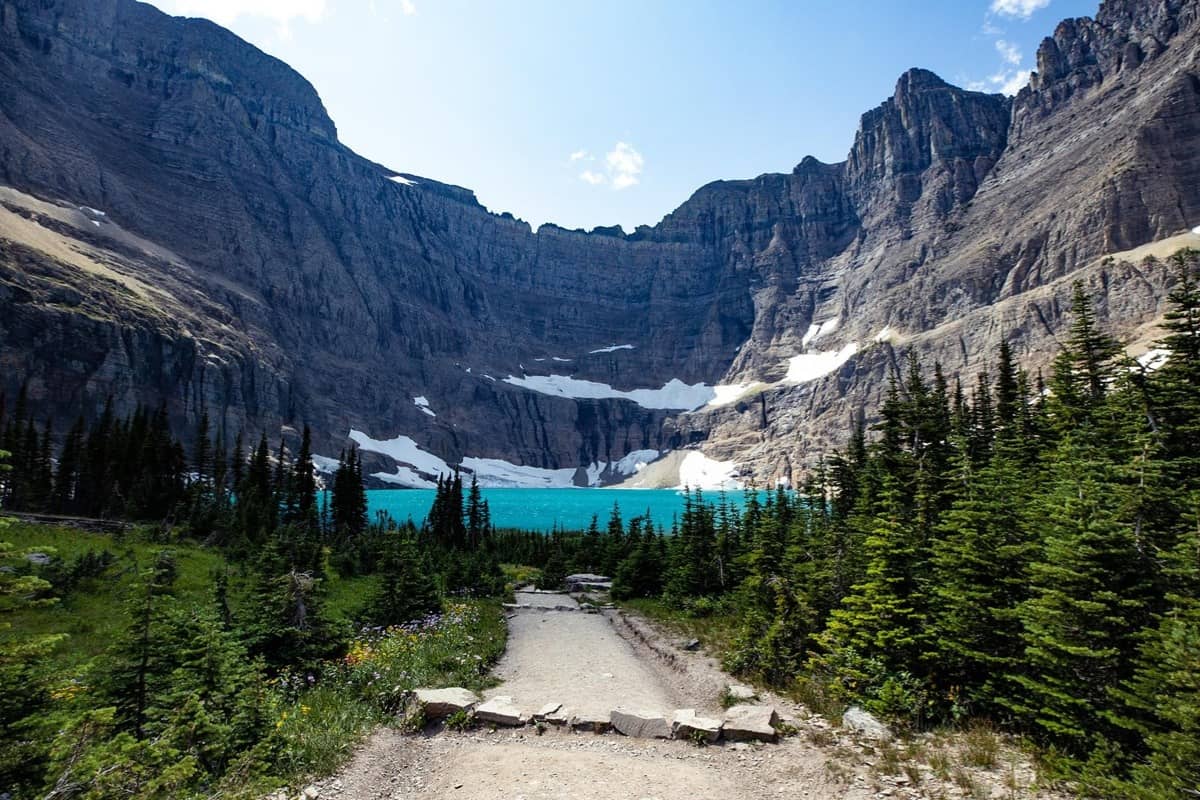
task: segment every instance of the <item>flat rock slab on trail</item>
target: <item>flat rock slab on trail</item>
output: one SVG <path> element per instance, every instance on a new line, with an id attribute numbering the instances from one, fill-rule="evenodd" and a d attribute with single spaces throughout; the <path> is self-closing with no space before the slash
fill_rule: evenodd
<path id="1" fill-rule="evenodd" d="M 636 653 L 631 645 L 616 634 L 611 624 L 604 616 L 552 611 L 522 610 L 509 619 L 509 638 L 506 652 L 494 672 L 504 683 L 486 693 L 487 697 L 508 696 L 529 715 L 548 703 L 561 703 L 564 709 L 575 713 L 606 714 L 619 706 L 668 712 L 683 705 L 695 705 L 681 700 L 656 669 Z M 530 602 L 526 599 L 546 596 L 518 594 L 518 603 Z M 555 597 L 552 602 L 561 605 L 561 598 Z"/>

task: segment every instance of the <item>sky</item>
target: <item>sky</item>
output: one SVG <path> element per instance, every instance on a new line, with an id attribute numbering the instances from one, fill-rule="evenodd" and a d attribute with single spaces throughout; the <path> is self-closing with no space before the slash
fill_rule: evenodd
<path id="1" fill-rule="evenodd" d="M 508 211 L 536 226 L 550 221 L 568 228 L 654 224 L 707 182 L 790 170 L 808 154 L 828 163 L 845 159 L 862 114 L 891 96 L 898 76 L 911 67 L 929 68 L 951 83 L 981 91 L 1015 93 L 1026 81 L 1040 43 L 1062 18 L 1095 14 L 1099 0 L 822 0 L 242 0 L 153 0 L 167 14 L 208 17 L 296 69 L 315 86 L 338 129 L 340 139 L 362 155 L 393 169 L 467 187 L 493 212 Z"/>

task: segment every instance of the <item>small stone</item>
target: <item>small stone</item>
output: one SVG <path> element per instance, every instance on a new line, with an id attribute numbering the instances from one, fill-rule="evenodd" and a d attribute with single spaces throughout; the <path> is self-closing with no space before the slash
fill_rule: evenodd
<path id="1" fill-rule="evenodd" d="M 667 739 L 671 738 L 671 727 L 663 716 L 658 713 L 617 708 L 611 712 L 610 717 L 613 728 L 624 735 L 637 738 L 658 738 Z"/>
<path id="2" fill-rule="evenodd" d="M 305 800 L 317 800 L 320 796 L 320 792 L 315 785 L 309 785 L 302 790 L 302 795 Z"/>
<path id="3" fill-rule="evenodd" d="M 697 639 L 691 639 L 682 643 L 681 648 L 687 651 L 697 651 L 700 647 L 700 641 Z"/>
<path id="4" fill-rule="evenodd" d="M 672 732 L 675 739 L 691 739 L 698 734 L 703 735 L 703 740 L 711 743 L 717 741 L 720 737 L 723 724 L 721 720 L 697 716 L 695 709 L 682 709 L 675 712 L 672 723 Z"/>
<path id="5" fill-rule="evenodd" d="M 482 722 L 508 726 L 517 726 L 524 725 L 526 721 L 520 710 L 513 702 L 512 698 L 508 696 L 495 696 L 475 708 L 475 718 Z"/>
<path id="6" fill-rule="evenodd" d="M 440 719 L 460 711 L 470 711 L 479 701 L 478 695 L 468 690 L 460 687 L 441 689 L 416 689 L 415 694 L 416 700 L 423 710 L 427 719 Z"/>
<path id="7" fill-rule="evenodd" d="M 725 738 L 733 741 L 744 740 L 774 741 L 777 735 L 775 727 L 778 721 L 778 715 L 774 708 L 768 706 L 738 705 L 728 709 L 724 720 L 723 731 Z"/>

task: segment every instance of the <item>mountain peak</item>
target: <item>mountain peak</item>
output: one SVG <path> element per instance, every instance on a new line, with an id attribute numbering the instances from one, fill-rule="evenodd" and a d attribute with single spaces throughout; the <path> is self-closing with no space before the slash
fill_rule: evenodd
<path id="1" fill-rule="evenodd" d="M 915 67 L 909 69 L 902 74 L 897 81 L 895 93 L 898 96 L 902 94 L 932 89 L 953 88 L 937 74 L 929 70 Z"/>

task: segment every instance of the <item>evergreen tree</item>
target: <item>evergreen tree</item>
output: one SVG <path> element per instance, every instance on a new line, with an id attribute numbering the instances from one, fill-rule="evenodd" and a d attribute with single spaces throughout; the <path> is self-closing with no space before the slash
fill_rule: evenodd
<path id="1" fill-rule="evenodd" d="M 422 557 L 410 535 L 400 530 L 392 530 L 383 534 L 378 563 L 379 588 L 369 607 L 369 617 L 372 623 L 383 626 L 404 624 L 439 610 L 440 602 L 432 572 L 426 560 Z"/>
<path id="2" fill-rule="evenodd" d="M 1045 740 L 1078 757 L 1085 756 L 1106 737 L 1119 742 L 1119 731 L 1105 720 L 1110 691 L 1129 676 L 1136 635 L 1145 620 L 1142 581 L 1147 564 L 1140 557 L 1130 528 L 1120 522 L 1116 512 L 1116 487 L 1106 479 L 1103 461 L 1097 460 L 1095 451 L 1068 438 L 1060 449 L 1051 490 L 1040 500 L 1039 517 L 1047 532 L 1043 554 L 1030 566 L 1030 597 L 1017 610 L 1024 629 L 1024 658 L 1010 678 L 1024 690 L 999 701 L 1040 730 Z"/>

